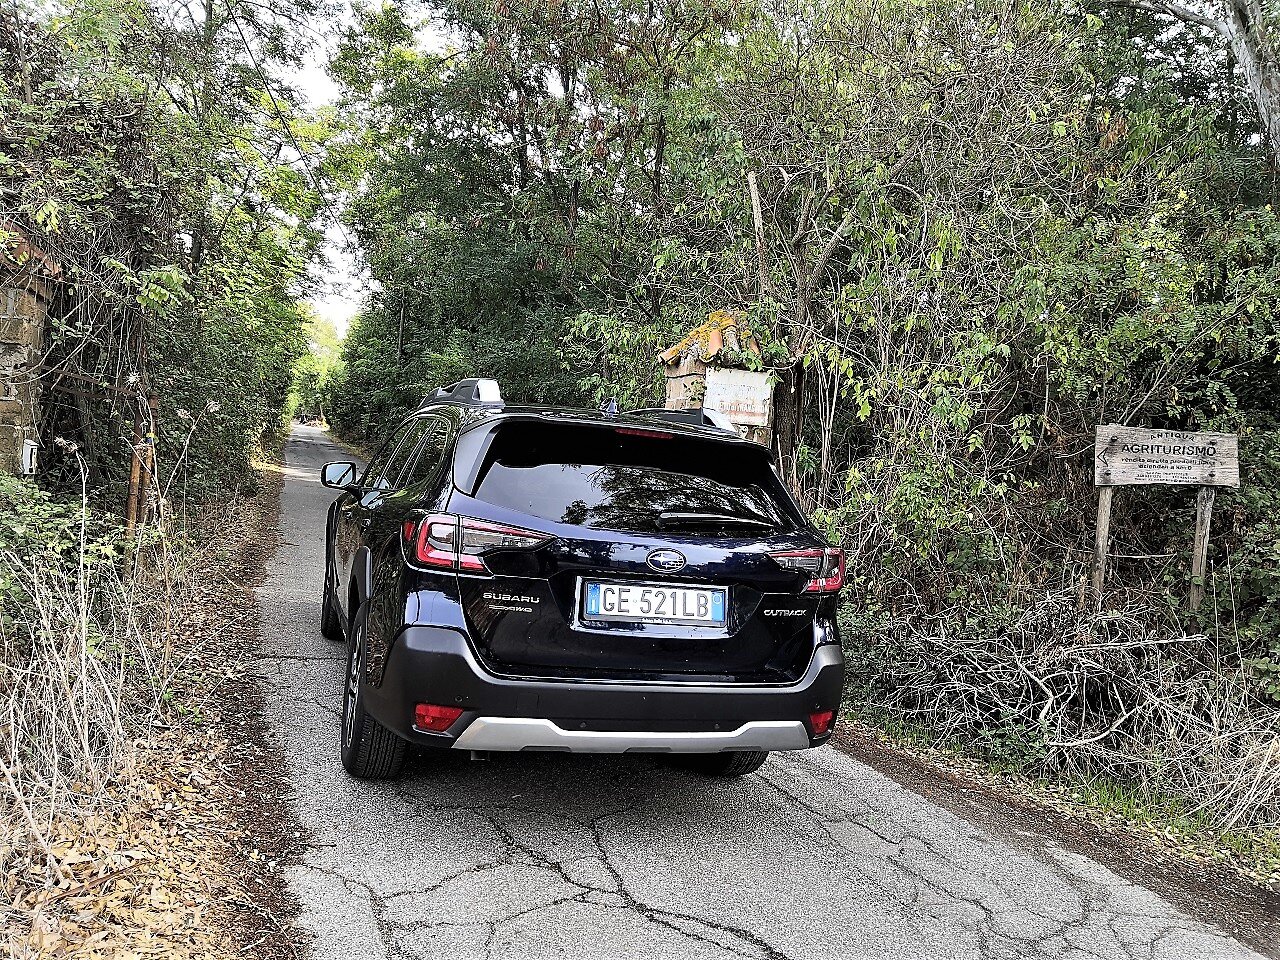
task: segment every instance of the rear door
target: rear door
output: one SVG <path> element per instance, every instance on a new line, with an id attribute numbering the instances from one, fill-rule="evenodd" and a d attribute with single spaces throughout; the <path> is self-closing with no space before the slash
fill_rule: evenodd
<path id="1" fill-rule="evenodd" d="M 370 568 L 367 666 L 372 677 L 380 677 L 387 645 L 405 621 L 403 576 L 405 571 L 402 538 L 403 524 L 416 514 L 421 500 L 440 473 L 449 430 L 447 418 L 438 414 L 425 414 L 411 421 L 378 480 L 379 500 L 369 511 L 370 521 L 365 538 L 369 551 Z"/>
<path id="2" fill-rule="evenodd" d="M 492 668 L 514 675 L 617 679 L 784 683 L 797 678 L 808 663 L 814 643 L 813 623 L 824 597 L 804 590 L 810 577 L 778 557 L 822 548 L 773 470 L 767 450 L 755 444 L 625 423 L 572 423 L 529 419 L 503 421 L 494 429 L 476 473 L 450 511 L 547 534 L 551 539 L 534 549 L 489 552 L 484 558 L 487 572 L 460 576 L 461 597 L 473 639 Z"/>
<path id="3" fill-rule="evenodd" d="M 339 501 L 337 509 L 334 553 L 337 569 L 340 599 L 347 617 L 353 616 L 354 611 L 346 610 L 347 586 L 356 572 L 353 567 L 360 549 L 381 537 L 385 540 L 386 524 L 377 524 L 383 514 L 381 508 L 387 495 L 392 492 L 397 479 L 428 426 L 420 419 L 413 419 L 401 425 L 368 464 L 361 480 L 359 495 L 347 495 Z"/>

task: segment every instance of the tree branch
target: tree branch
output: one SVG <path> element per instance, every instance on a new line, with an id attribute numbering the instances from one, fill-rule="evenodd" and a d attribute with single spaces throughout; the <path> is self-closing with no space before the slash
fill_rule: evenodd
<path id="1" fill-rule="evenodd" d="M 1199 13 L 1178 3 L 1161 0 L 1109 0 L 1111 6 L 1122 7 L 1170 16 L 1183 22 L 1208 28 L 1224 38 L 1230 38 L 1228 23 Z"/>

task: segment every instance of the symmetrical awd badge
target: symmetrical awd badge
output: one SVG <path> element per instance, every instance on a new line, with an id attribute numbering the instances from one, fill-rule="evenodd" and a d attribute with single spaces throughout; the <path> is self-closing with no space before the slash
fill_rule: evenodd
<path id="1" fill-rule="evenodd" d="M 646 558 L 647 565 L 654 571 L 664 573 L 672 573 L 681 570 L 686 564 L 686 558 L 678 551 L 671 549 L 658 549 L 650 552 Z"/>

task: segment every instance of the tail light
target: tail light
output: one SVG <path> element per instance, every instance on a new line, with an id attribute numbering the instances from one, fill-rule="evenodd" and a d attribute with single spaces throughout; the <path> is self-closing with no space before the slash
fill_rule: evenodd
<path id="1" fill-rule="evenodd" d="M 845 569 L 845 556 L 843 550 L 837 547 L 830 547 L 823 549 L 813 549 L 778 552 L 769 554 L 781 567 L 806 574 L 808 578 L 803 588 L 803 592 L 812 593 L 831 593 L 840 590 L 844 583 Z"/>
<path id="2" fill-rule="evenodd" d="M 412 544 L 413 558 L 419 565 L 434 568 L 478 572 L 486 572 L 483 555 L 491 550 L 508 549 L 531 549 L 551 539 L 547 534 L 475 519 L 445 514 L 433 514 L 418 522 L 406 522 L 403 531 L 406 544 Z"/>

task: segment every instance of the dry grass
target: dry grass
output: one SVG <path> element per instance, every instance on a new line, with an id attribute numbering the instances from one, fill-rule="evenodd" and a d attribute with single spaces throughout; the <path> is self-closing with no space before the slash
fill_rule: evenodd
<path id="1" fill-rule="evenodd" d="M 275 881 L 260 832 L 275 828 L 243 813 L 257 799 L 244 791 L 246 743 L 231 743 L 219 712 L 247 665 L 223 656 L 220 643 L 252 644 L 252 594 L 223 578 L 232 574 L 227 553 L 237 536 L 269 542 L 269 505 L 239 501 L 221 508 L 219 528 L 230 535 L 199 548 L 154 531 L 134 561 L 85 562 L 96 553 L 90 537 L 57 555 L 0 548 L 0 585 L 9 584 L 0 631 L 0 760 L 5 767 L 0 799 L 0 855 L 7 955 L 24 959 L 124 957 L 228 958 L 281 930 L 268 888 Z M 246 627 L 232 634 L 223 622 L 231 615 Z M 289 953 L 270 942 L 257 955 Z"/>
<path id="2" fill-rule="evenodd" d="M 32 841 L 42 845 L 53 820 L 62 811 L 78 808 L 102 795 L 134 758 L 132 743 L 158 716 L 175 667 L 156 600 L 171 591 L 174 572 L 166 566 L 133 582 L 114 564 L 67 567 L 45 556 L 21 557 L 10 551 L 0 553 L 0 573 L 17 591 L 10 604 L 15 614 L 0 626 L 0 690 L 3 694 L 4 778 L 19 819 L 7 840 L 14 845 Z M 50 872 L 60 873 L 56 857 L 50 857 Z M 170 581 L 163 592 L 156 591 L 157 581 Z"/>
<path id="3" fill-rule="evenodd" d="M 222 903 L 247 897 L 242 885 L 224 866 L 235 855 L 240 833 L 228 830 L 225 820 L 229 789 L 222 780 L 220 746 L 170 731 L 159 731 L 153 738 L 129 744 L 129 762 L 117 771 L 99 796 L 81 796 L 75 808 L 56 809 L 42 828 L 39 847 L 28 846 L 11 859 L 7 879 L 9 954 L 18 960 L 73 957 L 89 960 L 126 957 L 221 958 L 231 955 Z"/>
<path id="4" fill-rule="evenodd" d="M 894 614 L 876 628 L 874 645 L 862 645 L 853 665 L 870 684 L 865 697 L 883 717 L 929 734 L 936 743 L 964 745 L 1026 772 L 1067 783 L 1103 782 L 1126 785 L 1141 796 L 1177 798 L 1180 812 L 1221 833 L 1268 832 L 1280 827 L 1280 711 L 1260 700 L 1235 651 L 1219 650 L 1208 637 L 1169 631 L 1156 611 L 1139 607 L 1097 613 L 1070 590 L 1046 595 L 1005 622 L 977 625 L 960 612 Z"/>

